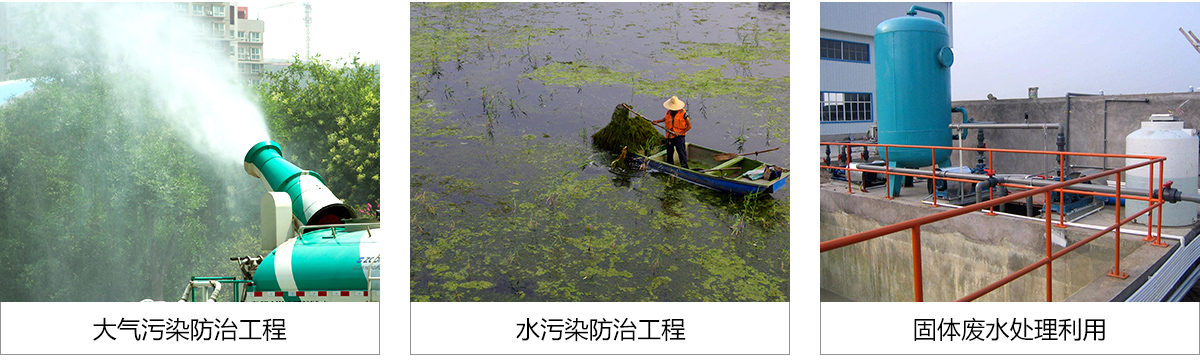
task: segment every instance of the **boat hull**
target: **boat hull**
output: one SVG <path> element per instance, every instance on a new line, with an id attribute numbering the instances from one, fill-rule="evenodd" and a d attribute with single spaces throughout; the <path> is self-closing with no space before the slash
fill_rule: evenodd
<path id="1" fill-rule="evenodd" d="M 650 156 L 639 156 L 640 160 L 650 169 L 668 174 L 691 183 L 719 191 L 740 195 L 750 195 L 776 192 L 786 186 L 789 173 L 785 172 L 778 178 L 774 180 L 753 180 L 741 175 L 747 171 L 762 168 L 764 164 L 758 161 L 739 156 L 729 160 L 720 162 L 713 160 L 713 156 L 723 153 L 717 150 L 693 144 L 688 144 L 689 166 L 705 169 L 714 169 L 736 167 L 741 169 L 734 170 L 699 172 L 664 162 L 665 151 L 660 151 Z"/>

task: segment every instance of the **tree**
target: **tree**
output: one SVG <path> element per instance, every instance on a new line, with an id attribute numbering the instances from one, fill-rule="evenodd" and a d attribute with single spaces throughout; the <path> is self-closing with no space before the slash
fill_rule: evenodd
<path id="1" fill-rule="evenodd" d="M 265 72 L 259 89 L 263 110 L 276 140 L 283 146 L 284 156 L 301 168 L 317 170 L 321 174 L 330 190 L 348 204 L 357 205 L 376 202 L 379 197 L 380 76 L 378 66 L 365 64 L 355 57 L 350 61 L 337 64 L 323 60 L 317 55 L 307 61 L 301 60 L 297 54 L 291 64 L 282 70 Z"/>

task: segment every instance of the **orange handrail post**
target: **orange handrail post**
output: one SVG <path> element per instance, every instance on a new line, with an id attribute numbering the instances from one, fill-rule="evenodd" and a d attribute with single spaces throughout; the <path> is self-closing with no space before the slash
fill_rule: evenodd
<path id="1" fill-rule="evenodd" d="M 844 145 L 842 148 L 843 152 L 846 156 L 844 161 L 846 166 L 847 192 L 849 194 L 853 194 L 852 189 L 852 177 L 850 177 L 850 164 L 849 162 L 852 158 L 852 151 L 848 145 Z M 841 159 L 841 157 L 838 158 Z"/>
<path id="2" fill-rule="evenodd" d="M 930 149 L 931 153 L 931 179 L 928 181 L 931 185 L 930 189 L 932 190 L 933 202 L 932 208 L 938 207 L 937 200 L 938 200 L 937 193 L 937 189 L 936 180 L 937 182 L 936 172 L 937 168 L 936 163 L 936 149 Z"/>
<path id="3" fill-rule="evenodd" d="M 1121 272 L 1119 267 L 1120 255 L 1120 226 L 1122 225 L 1121 220 L 1120 204 L 1121 196 L 1121 173 L 1116 173 L 1116 201 L 1117 199 L 1115 210 L 1116 220 L 1114 254 L 1114 268 L 1106 275 L 1121 279 L 1126 279 L 1129 274 Z"/>
<path id="4" fill-rule="evenodd" d="M 1147 221 L 1147 235 L 1143 239 L 1143 241 L 1153 241 L 1156 239 L 1152 231 L 1154 223 L 1154 211 L 1152 211 L 1148 214 Z M 1149 186 L 1154 184 L 1154 164 L 1152 163 L 1149 170 L 1149 180 L 1147 184 L 1149 188 Z M 1150 196 L 1150 198 L 1155 198 L 1152 192 Z"/>
<path id="5" fill-rule="evenodd" d="M 1045 216 L 1045 244 L 1046 256 L 1048 260 L 1052 256 L 1051 243 L 1052 245 L 1051 217 L 1049 212 L 1044 212 Z M 1046 266 L 1046 302 L 1052 302 L 1052 262 L 1048 261 L 1045 266 Z M 1045 196 L 1048 201 L 1051 198 L 1050 193 L 1046 191 Z"/>
<path id="6" fill-rule="evenodd" d="M 1059 190 L 1059 207 L 1058 211 L 1059 215 L 1059 224 L 1055 226 L 1061 228 L 1066 228 L 1065 221 L 1065 214 L 1064 201 L 1065 195 L 1064 190 Z M 1063 164 L 1065 158 L 1061 152 L 1058 158 L 1060 168 L 1059 177 L 1059 181 L 1065 181 L 1066 177 Z M 1053 201 L 1047 199 L 1047 204 Z"/>
<path id="7" fill-rule="evenodd" d="M 911 230 L 913 257 L 914 292 L 915 302 L 923 302 L 923 286 L 922 267 L 920 236 L 920 225 L 916 225 Z"/>
<path id="8" fill-rule="evenodd" d="M 890 179 L 892 178 L 890 174 L 890 148 L 885 146 L 884 148 L 885 156 L 885 169 L 889 173 L 885 177 L 885 187 L 886 191 L 885 194 L 886 199 L 891 200 Z"/>
<path id="9" fill-rule="evenodd" d="M 1160 162 L 1159 168 L 1159 175 L 1158 200 L 1159 204 L 1157 213 L 1158 217 L 1157 226 L 1157 231 L 1155 241 L 1151 245 L 1162 247 L 1168 247 L 1169 245 L 1161 240 L 1162 212 L 1164 193 L 1162 192 L 1164 179 L 1163 174 L 1163 170 L 1165 167 L 1165 160 Z"/>
<path id="10" fill-rule="evenodd" d="M 988 168 L 989 172 L 994 173 L 994 168 L 992 162 L 992 151 L 988 150 Z M 994 199 L 994 187 L 989 188 L 989 200 Z M 994 207 L 990 206 L 988 215 L 995 216 Z"/>

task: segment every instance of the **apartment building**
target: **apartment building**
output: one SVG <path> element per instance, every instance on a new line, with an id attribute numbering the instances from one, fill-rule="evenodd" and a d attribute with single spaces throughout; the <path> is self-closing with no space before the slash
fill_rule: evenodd
<path id="1" fill-rule="evenodd" d="M 258 84 L 262 79 L 261 74 L 264 68 L 263 47 L 265 25 L 263 21 L 248 19 L 248 7 L 238 7 L 234 2 L 177 2 L 174 9 L 182 15 L 193 17 L 197 24 L 196 33 L 201 42 L 207 42 L 215 49 L 228 52 L 231 67 L 250 84 Z"/>

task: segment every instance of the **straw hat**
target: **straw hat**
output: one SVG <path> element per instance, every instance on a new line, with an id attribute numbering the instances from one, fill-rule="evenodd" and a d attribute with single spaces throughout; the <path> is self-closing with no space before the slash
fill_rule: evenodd
<path id="1" fill-rule="evenodd" d="M 676 96 L 672 96 L 672 98 L 664 102 L 663 106 L 669 110 L 675 111 L 685 108 L 685 103 L 677 98 Z"/>

